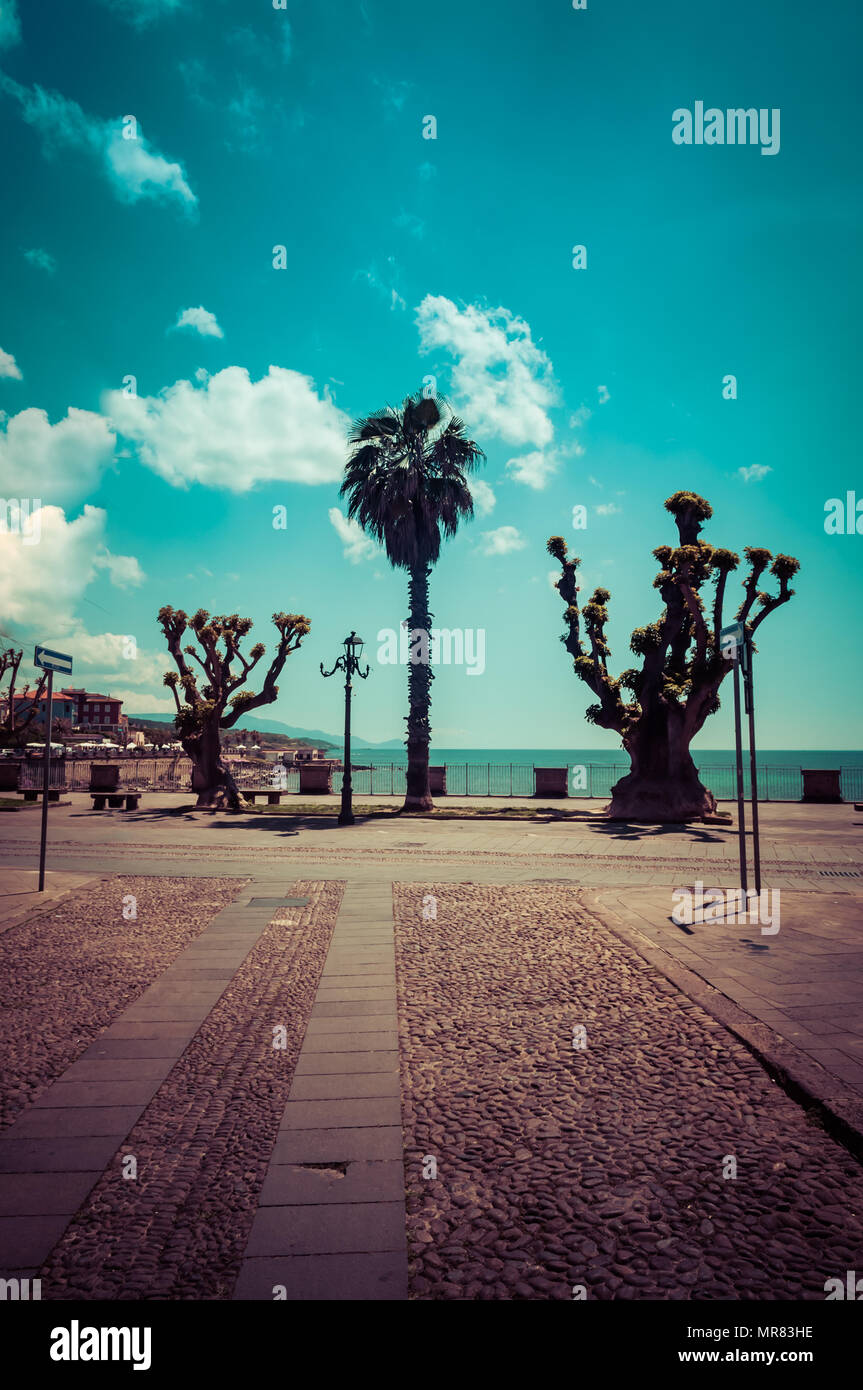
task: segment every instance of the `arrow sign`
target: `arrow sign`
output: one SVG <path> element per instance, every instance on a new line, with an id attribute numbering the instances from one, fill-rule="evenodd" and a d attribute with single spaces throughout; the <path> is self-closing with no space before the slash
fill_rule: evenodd
<path id="1" fill-rule="evenodd" d="M 58 652 L 36 645 L 34 659 L 36 667 L 45 670 L 71 675 L 73 667 L 73 659 L 71 655 Z"/>

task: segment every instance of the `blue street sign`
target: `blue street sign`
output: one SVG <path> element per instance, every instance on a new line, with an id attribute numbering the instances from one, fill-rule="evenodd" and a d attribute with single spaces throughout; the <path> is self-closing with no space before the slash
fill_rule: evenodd
<path id="1" fill-rule="evenodd" d="M 72 675 L 73 659 L 71 655 L 61 653 L 36 645 L 34 659 L 34 664 L 41 669 Z"/>

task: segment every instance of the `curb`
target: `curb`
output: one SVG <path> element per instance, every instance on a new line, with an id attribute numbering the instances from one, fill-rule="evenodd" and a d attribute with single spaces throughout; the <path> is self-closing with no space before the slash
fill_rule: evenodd
<path id="1" fill-rule="evenodd" d="M 816 1115 L 826 1131 L 858 1159 L 863 1161 L 863 1099 L 795 1045 L 743 1009 L 714 986 L 656 946 L 638 928 L 636 915 L 619 904 L 609 907 L 595 891 L 579 895 L 591 914 L 740 1040 L 791 1099 Z"/>
<path id="2" fill-rule="evenodd" d="M 29 923 L 33 920 L 43 916 L 50 912 L 63 903 L 70 897 L 82 892 L 93 882 L 109 878 L 113 875 L 96 872 L 87 876 L 86 881 L 65 889 L 57 897 L 51 896 L 47 902 L 25 907 L 20 916 L 5 922 L 0 922 L 0 936 L 8 931 Z"/>

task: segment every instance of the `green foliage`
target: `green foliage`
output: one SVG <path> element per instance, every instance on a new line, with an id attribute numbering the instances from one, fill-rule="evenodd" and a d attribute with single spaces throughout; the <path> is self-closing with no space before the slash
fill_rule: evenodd
<path id="1" fill-rule="evenodd" d="M 689 512 L 699 520 L 708 520 L 713 516 L 712 507 L 705 499 L 691 491 L 678 491 L 666 500 L 664 508 L 677 518 L 685 512 Z"/>
<path id="2" fill-rule="evenodd" d="M 566 561 L 568 547 L 564 538 L 560 536 L 552 536 L 547 543 L 547 550 L 550 555 L 558 560 L 562 563 Z"/>
<path id="3" fill-rule="evenodd" d="M 714 548 L 712 552 L 712 564 L 714 569 L 720 573 L 727 573 L 737 568 L 739 564 L 739 556 L 735 553 L 727 549 L 719 548 Z"/>
<path id="4" fill-rule="evenodd" d="M 644 656 L 653 651 L 658 650 L 661 645 L 661 624 L 658 622 L 635 629 L 631 635 L 630 648 L 634 654 Z"/>
<path id="5" fill-rule="evenodd" d="M 798 560 L 793 557 L 782 554 L 776 556 L 771 567 L 771 572 L 778 580 L 787 582 L 790 579 L 799 571 L 800 565 Z"/>
<path id="6" fill-rule="evenodd" d="M 391 407 L 356 422 L 349 438 L 350 452 L 340 493 L 348 498 L 348 517 L 357 520 L 365 532 L 383 546 L 393 567 L 409 569 L 436 563 L 443 539 L 455 535 L 461 520 L 473 516 L 473 501 L 466 477 L 482 463 L 485 453 L 467 436 L 464 424 L 443 401 L 417 394 L 406 398 L 400 409 Z"/>

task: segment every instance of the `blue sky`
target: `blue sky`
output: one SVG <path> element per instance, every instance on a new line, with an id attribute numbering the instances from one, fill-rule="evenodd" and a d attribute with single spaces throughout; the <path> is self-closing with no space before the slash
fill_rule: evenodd
<path id="1" fill-rule="evenodd" d="M 43 639 L 75 654 L 78 682 L 124 695 L 127 710 L 172 709 L 156 615 L 161 604 L 249 614 L 265 643 L 275 608 L 306 613 L 313 631 L 281 676 L 279 701 L 260 714 L 305 727 L 340 728 L 340 690 L 318 674 L 352 626 L 368 640 L 374 673 L 356 696 L 355 730 L 370 740 L 402 735 L 406 673 L 374 662 L 377 632 L 397 628 L 406 611 L 406 579 L 337 515 L 346 422 L 416 390 L 433 374 L 487 454 L 477 517 L 446 547 L 432 580 L 432 608 L 440 627 L 486 630 L 486 672 L 439 666 L 431 709 L 437 747 L 615 747 L 617 736 L 584 723 L 589 694 L 559 644 L 562 603 L 550 587 L 546 537 L 563 533 L 583 559 L 583 586 L 611 589 L 609 636 L 616 670 L 630 665 L 629 631 L 657 616 L 652 548 L 675 538 L 661 504 L 677 488 L 699 490 L 715 507 L 705 538 L 739 551 L 751 543 L 798 556 L 797 596 L 759 629 L 759 735 L 763 748 L 859 747 L 861 536 L 824 534 L 825 501 L 863 488 L 851 393 L 859 378 L 860 202 L 856 88 L 860 22 L 851 3 L 795 9 L 773 0 L 710 7 L 589 0 L 585 12 L 555 2 L 409 6 L 373 0 L 275 7 L 266 0 L 80 0 L 80 4 L 0 2 L 0 135 L 5 153 L 0 292 L 0 496 L 42 501 L 40 540 L 0 532 L 0 628 L 28 645 Z M 671 113 L 695 105 L 781 111 L 780 152 L 766 157 L 757 145 L 676 146 Z M 730 698 L 699 739 L 704 748 L 730 744 Z M 572 246 L 587 246 L 587 269 L 573 270 Z M 572 531 L 574 505 L 587 507 L 587 529 Z M 136 637 L 137 660 L 122 658 L 123 635 Z M 738 399 L 722 399 L 727 374 L 738 378 Z M 288 529 L 273 529 L 273 507 L 287 508 Z M 285 246 L 285 269 L 273 268 L 273 247 Z"/>

